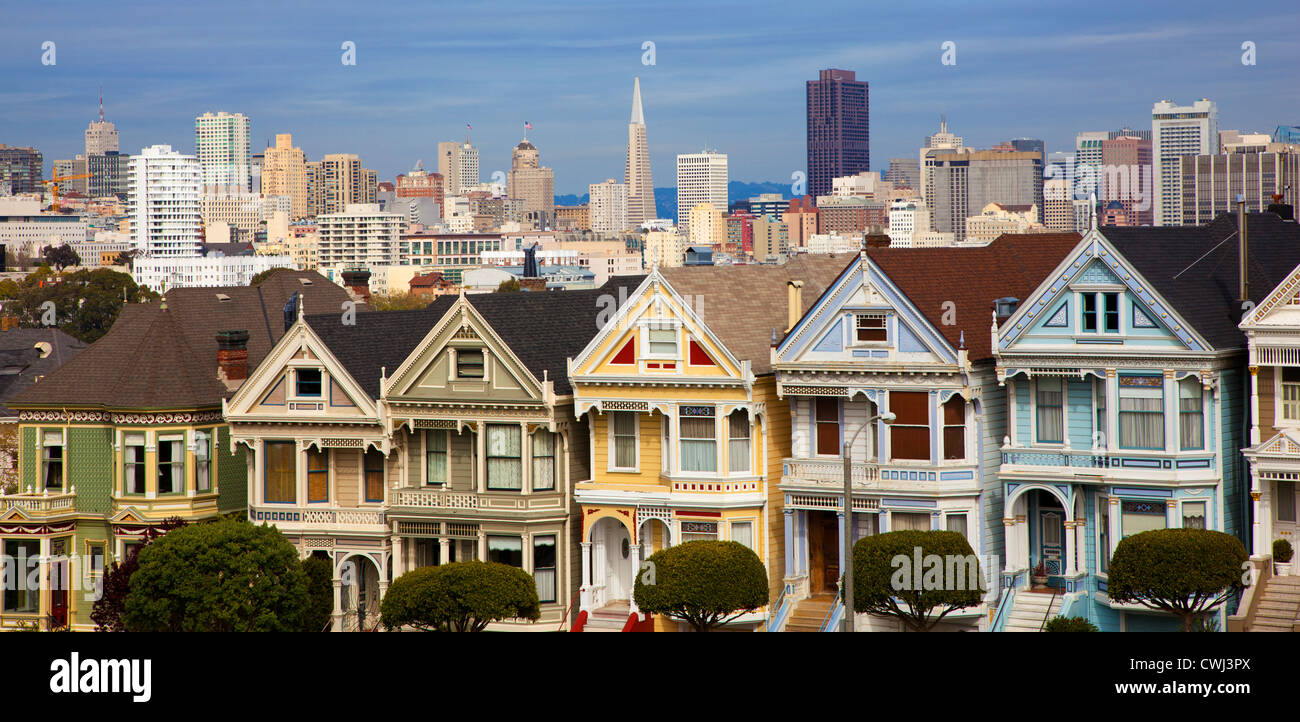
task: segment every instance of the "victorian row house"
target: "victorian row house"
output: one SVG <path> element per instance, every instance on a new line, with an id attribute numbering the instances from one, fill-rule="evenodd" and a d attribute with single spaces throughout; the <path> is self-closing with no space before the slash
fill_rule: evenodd
<path id="1" fill-rule="evenodd" d="M 222 402 L 243 382 L 248 364 L 260 361 L 284 331 L 282 308 L 293 298 L 304 298 L 321 308 L 340 307 L 348 293 L 315 274 L 279 271 L 254 287 L 172 290 L 158 304 L 125 306 L 108 334 L 7 402 L 17 415 L 20 460 L 17 492 L 0 495 L 0 551 L 7 565 L 0 615 L 0 627 L 93 628 L 90 614 L 106 564 L 122 560 L 150 529 L 170 518 L 192 521 L 246 511 L 246 466 L 242 451 L 232 446 L 229 430 L 222 416 Z"/>

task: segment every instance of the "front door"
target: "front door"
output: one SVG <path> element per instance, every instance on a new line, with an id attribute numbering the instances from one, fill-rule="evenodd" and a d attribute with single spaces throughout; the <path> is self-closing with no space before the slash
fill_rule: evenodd
<path id="1" fill-rule="evenodd" d="M 606 599 L 610 601 L 630 599 L 632 590 L 631 547 L 630 535 L 626 527 L 613 520 L 606 520 L 605 525 Z"/>
<path id="2" fill-rule="evenodd" d="M 809 587 L 812 594 L 837 591 L 840 574 L 839 567 L 839 532 L 837 515 L 822 511 L 809 511 Z"/>
<path id="3" fill-rule="evenodd" d="M 57 629 L 68 625 L 68 600 L 70 580 L 69 573 L 69 561 L 65 558 L 53 562 L 50 567 L 51 585 L 51 626 Z"/>
<path id="4" fill-rule="evenodd" d="M 1048 577 L 1061 576 L 1064 572 L 1063 558 L 1064 552 L 1064 516 L 1059 509 L 1044 509 L 1039 512 L 1039 538 L 1040 542 L 1039 559 L 1045 565 Z"/>
<path id="5" fill-rule="evenodd" d="M 1276 480 L 1273 497 L 1274 521 L 1274 535 L 1276 539 L 1284 539 L 1291 543 L 1293 549 L 1300 548 L 1300 539 L 1297 539 L 1297 531 L 1300 531 L 1300 523 L 1298 523 L 1296 485 L 1295 481 Z M 1272 540 L 1265 540 L 1269 547 L 1267 551 L 1271 553 Z"/>

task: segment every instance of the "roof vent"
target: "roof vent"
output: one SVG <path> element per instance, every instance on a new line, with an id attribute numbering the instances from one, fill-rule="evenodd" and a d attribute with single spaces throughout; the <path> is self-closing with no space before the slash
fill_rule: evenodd
<path id="1" fill-rule="evenodd" d="M 34 348 L 38 349 L 40 353 L 40 358 L 47 358 L 52 352 L 52 346 L 49 342 L 39 341 L 34 344 Z"/>
<path id="2" fill-rule="evenodd" d="M 1008 318 L 1015 313 L 1019 303 L 1019 299 L 1012 297 L 1003 297 L 996 300 L 994 304 L 996 315 L 1000 321 Z"/>
<path id="3" fill-rule="evenodd" d="M 231 297 L 229 295 L 222 293 L 215 293 L 216 296 L 219 302 L 224 303 L 231 301 Z"/>
<path id="4" fill-rule="evenodd" d="M 299 280 L 302 285 L 307 286 L 311 286 L 314 282 L 308 278 L 304 278 L 300 277 Z"/>

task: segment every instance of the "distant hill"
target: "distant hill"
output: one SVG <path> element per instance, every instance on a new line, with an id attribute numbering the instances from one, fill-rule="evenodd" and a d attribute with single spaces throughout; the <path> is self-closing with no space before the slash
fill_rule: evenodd
<path id="1" fill-rule="evenodd" d="M 787 200 L 793 198 L 790 183 L 766 182 L 752 182 L 730 181 L 728 185 L 729 203 L 750 198 L 765 193 L 777 193 Z M 655 187 L 656 212 L 657 218 L 670 218 L 677 221 L 677 195 L 675 187 Z M 589 199 L 589 194 L 564 194 L 555 196 L 555 205 L 570 206 L 585 204 Z"/>

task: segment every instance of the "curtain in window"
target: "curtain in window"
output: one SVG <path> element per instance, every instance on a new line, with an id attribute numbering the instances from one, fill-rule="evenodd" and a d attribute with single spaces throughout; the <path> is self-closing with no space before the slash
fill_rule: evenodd
<path id="1" fill-rule="evenodd" d="M 552 535 L 541 535 L 533 537 L 533 574 L 539 601 L 543 603 L 556 601 L 556 567 L 557 563 L 556 546 L 556 537 Z"/>
<path id="2" fill-rule="evenodd" d="M 1185 502 L 1182 509 L 1183 517 L 1183 528 L 1198 529 L 1206 529 L 1206 515 L 1204 502 Z"/>
<path id="3" fill-rule="evenodd" d="M 1160 377 L 1120 377 L 1119 417 L 1121 446 L 1126 448 L 1155 449 L 1164 449 L 1163 397 Z"/>
<path id="4" fill-rule="evenodd" d="M 543 429 L 536 432 L 532 435 L 532 489 L 537 490 L 555 490 L 556 463 L 555 454 L 556 442 L 556 434 Z"/>
<path id="5" fill-rule="evenodd" d="M 712 472 L 717 471 L 716 446 L 716 433 L 714 417 L 700 418 L 685 417 L 679 419 L 679 428 L 681 440 L 681 463 L 683 471 Z"/>
<path id="6" fill-rule="evenodd" d="M 46 489 L 60 489 L 63 484 L 63 460 L 64 456 L 63 433 L 60 429 L 52 431 L 45 431 L 43 435 L 43 449 L 44 483 Z"/>
<path id="7" fill-rule="evenodd" d="M 1063 430 L 1063 402 L 1062 381 L 1058 378 L 1040 378 L 1035 381 L 1036 388 L 1037 420 L 1037 441 L 1047 443 L 1060 443 L 1064 441 Z"/>
<path id="8" fill-rule="evenodd" d="M 487 425 L 487 485 L 489 489 L 500 490 L 520 490 L 522 486 L 521 429 L 516 425 Z"/>
<path id="9" fill-rule="evenodd" d="M 447 473 L 448 457 L 448 443 L 447 430 L 431 430 L 426 432 L 426 484 L 442 484 L 448 481 Z"/>
<path id="10" fill-rule="evenodd" d="M 752 522 L 732 522 L 730 526 L 731 528 L 731 540 L 742 544 L 753 550 L 753 526 Z"/>
<path id="11" fill-rule="evenodd" d="M 1094 379 L 1095 415 L 1095 428 L 1102 436 L 1097 437 L 1097 446 L 1105 446 L 1106 418 L 1107 414 L 1106 409 L 1106 383 L 1104 379 Z"/>
<path id="12" fill-rule="evenodd" d="M 195 446 L 196 480 L 196 491 L 205 492 L 211 489 L 210 465 L 211 461 L 211 434 L 206 431 L 198 431 L 194 432 Z"/>
<path id="13" fill-rule="evenodd" d="M 744 410 L 736 410 L 729 415 L 728 420 L 729 437 L 728 446 L 728 466 L 730 472 L 748 472 L 751 466 L 750 449 L 750 427 L 748 415 Z"/>
<path id="14" fill-rule="evenodd" d="M 1121 534 L 1123 538 L 1146 531 L 1163 529 L 1167 528 L 1166 503 L 1162 500 L 1156 501 L 1127 501 L 1121 502 Z"/>
<path id="15" fill-rule="evenodd" d="M 947 531 L 956 532 L 965 537 L 967 536 L 967 514 L 949 514 L 946 518 L 946 525 Z"/>
<path id="16" fill-rule="evenodd" d="M 291 503 L 295 501 L 295 465 L 294 461 L 295 451 L 293 442 L 266 442 L 264 447 L 265 483 L 265 502 L 286 502 Z"/>
<path id="17" fill-rule="evenodd" d="M 929 514 L 921 513 L 912 513 L 892 512 L 890 521 L 891 523 L 890 531 L 912 530 L 927 531 L 931 529 L 931 522 Z"/>
<path id="18" fill-rule="evenodd" d="M 144 435 L 130 434 L 125 437 L 124 454 L 124 473 L 126 493 L 135 494 L 144 494 L 146 490 L 145 442 Z"/>
<path id="19" fill-rule="evenodd" d="M 184 460 L 181 440 L 177 439 L 159 440 L 157 461 L 158 469 L 158 494 L 173 493 L 184 490 Z"/>
<path id="20" fill-rule="evenodd" d="M 648 347 L 649 353 L 657 355 L 670 355 L 675 356 L 677 353 L 677 330 L 672 328 L 666 329 L 648 329 Z"/>
<path id="21" fill-rule="evenodd" d="M 635 468 L 637 456 L 636 437 L 636 428 L 637 418 L 635 412 L 615 411 L 612 417 L 615 452 L 614 467 L 624 469 Z"/>
<path id="22" fill-rule="evenodd" d="M 1204 448 L 1203 396 L 1200 383 L 1194 379 L 1189 378 L 1179 382 L 1179 408 L 1180 448 L 1185 450 Z"/>

